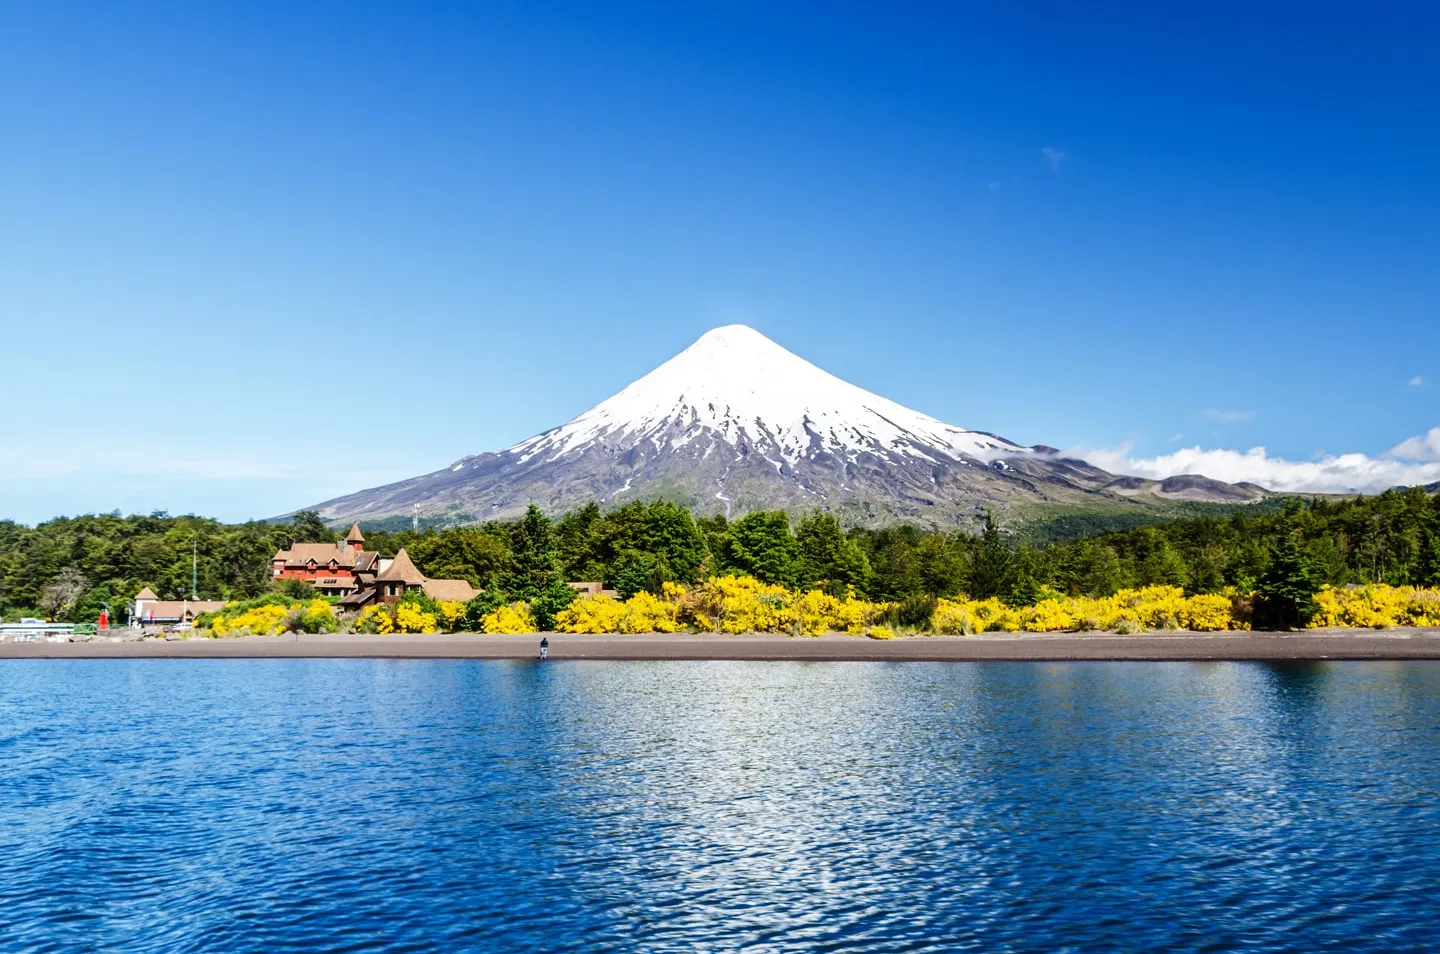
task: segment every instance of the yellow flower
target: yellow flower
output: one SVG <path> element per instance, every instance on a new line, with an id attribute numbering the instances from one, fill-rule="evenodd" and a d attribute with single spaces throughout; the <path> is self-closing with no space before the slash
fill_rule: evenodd
<path id="1" fill-rule="evenodd" d="M 445 629 L 452 632 L 460 629 L 464 621 L 466 610 L 465 603 L 457 601 L 440 601 L 439 606 L 439 617 L 443 621 Z"/>
<path id="2" fill-rule="evenodd" d="M 395 614 L 395 625 L 399 632 L 406 633 L 429 633 L 436 632 L 438 628 L 438 621 L 434 614 L 424 612 L 411 603 L 402 602 L 396 605 Z"/>
<path id="3" fill-rule="evenodd" d="M 523 602 L 517 602 L 507 606 L 502 606 L 484 616 L 481 623 L 481 629 L 488 634 L 515 634 L 532 633 L 536 631 L 535 622 L 527 604 Z"/>

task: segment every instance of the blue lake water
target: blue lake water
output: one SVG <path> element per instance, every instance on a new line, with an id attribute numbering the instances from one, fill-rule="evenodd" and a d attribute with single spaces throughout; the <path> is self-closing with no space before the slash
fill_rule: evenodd
<path id="1" fill-rule="evenodd" d="M 1360 951 L 1435 950 L 1440 936 L 1440 663 L 1193 664 L 627 663 L 347 660 L 0 662 L 0 950 L 11 951 L 237 952 L 342 951 Z"/>

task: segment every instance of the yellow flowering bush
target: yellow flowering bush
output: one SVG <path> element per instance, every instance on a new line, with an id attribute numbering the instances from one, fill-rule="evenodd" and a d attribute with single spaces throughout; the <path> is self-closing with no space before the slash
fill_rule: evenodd
<path id="1" fill-rule="evenodd" d="M 889 608 L 890 604 L 867 601 L 857 598 L 852 589 L 842 598 L 819 591 L 796 593 L 778 585 L 762 583 L 750 577 L 715 577 L 692 590 L 673 585 L 667 586 L 666 596 L 679 607 L 681 619 L 689 622 L 698 629 L 728 633 L 763 632 L 785 632 L 815 636 L 831 631 L 842 631 L 859 636 Z"/>
<path id="2" fill-rule="evenodd" d="M 975 605 L 976 614 L 984 630 L 995 631 L 1013 632 L 1019 630 L 1021 621 L 1019 611 L 1007 606 L 997 599 L 991 599 Z"/>
<path id="3" fill-rule="evenodd" d="M 1233 617 L 1232 599 L 1229 595 L 1217 594 L 1200 594 L 1186 599 L 1180 613 L 1180 623 L 1183 629 L 1194 631 L 1221 631 L 1240 628 L 1248 628 L 1248 624 L 1238 624 Z"/>
<path id="4" fill-rule="evenodd" d="M 778 632 L 790 630 L 798 619 L 794 595 L 782 586 L 762 583 L 751 577 L 726 576 L 713 578 L 698 586 L 697 617 L 712 621 L 715 631 L 736 634 L 750 632 Z"/>
<path id="5" fill-rule="evenodd" d="M 257 635 L 267 635 L 283 631 L 282 622 L 289 612 L 289 607 L 282 605 L 265 605 L 244 610 L 230 616 L 223 612 L 212 621 L 211 626 L 212 631 L 221 636 L 236 630 L 244 630 Z"/>
<path id="6" fill-rule="evenodd" d="M 201 620 L 215 636 L 262 635 L 277 635 L 294 628 L 304 632 L 333 632 L 340 628 L 332 607 L 326 600 L 288 601 L 265 598 L 267 602 L 246 602 L 230 604 L 220 611 Z"/>
<path id="7" fill-rule="evenodd" d="M 672 633 L 679 630 L 678 607 L 673 603 L 643 591 L 637 593 L 624 603 L 625 613 L 619 622 L 621 632 L 629 634 L 654 633 Z"/>
<path id="8" fill-rule="evenodd" d="M 518 634 L 535 633 L 536 625 L 528 605 L 523 602 L 517 602 L 506 606 L 501 606 L 482 617 L 481 628 L 485 634 Z"/>
<path id="9" fill-rule="evenodd" d="M 607 595 L 590 595 L 577 598 L 568 607 L 556 614 L 556 631 L 570 633 L 603 634 L 620 632 L 620 623 L 626 614 L 626 604 Z"/>
<path id="10" fill-rule="evenodd" d="M 894 632 L 886 626 L 874 626 L 869 631 L 867 635 L 872 639 L 881 640 L 888 640 L 894 638 Z"/>
<path id="11" fill-rule="evenodd" d="M 588 596 L 577 599 L 556 615 L 556 627 L 559 632 L 599 634 L 622 633 L 628 634 L 671 633 L 680 630 L 678 603 L 643 591 L 622 602 L 605 595 Z"/>
<path id="12" fill-rule="evenodd" d="M 466 604 L 459 601 L 439 601 L 438 606 L 438 616 L 446 631 L 453 632 L 461 630 L 464 625 L 466 610 Z"/>
<path id="13" fill-rule="evenodd" d="M 1178 587 L 1158 586 L 1121 591 L 1109 597 L 1064 597 L 1045 589 L 1044 598 L 1035 605 L 1017 609 L 1006 606 L 997 599 L 969 600 L 963 598 L 938 600 L 932 619 L 932 631 L 946 635 L 966 635 L 998 631 L 1053 632 L 1077 630 L 1138 631 L 1143 629 L 1182 628 L 1199 631 L 1215 631 L 1248 628 L 1234 618 L 1231 594 L 1211 594 L 1186 597 Z"/>
<path id="14" fill-rule="evenodd" d="M 408 602 L 396 603 L 394 618 L 396 630 L 402 633 L 432 633 L 438 631 L 438 621 L 435 614 L 425 612 L 415 605 Z"/>
<path id="15" fill-rule="evenodd" d="M 801 633 L 806 636 L 819 636 L 829 630 L 839 602 L 834 596 L 818 591 L 810 591 L 801 595 L 795 602 L 795 610 L 798 616 Z"/>
<path id="16" fill-rule="evenodd" d="M 1029 632 L 1051 632 L 1072 630 L 1078 628 L 1080 618 L 1075 615 L 1073 605 L 1069 605 L 1070 601 L 1046 599 L 1033 606 L 1025 608 L 1020 611 L 1021 628 Z"/>
<path id="17" fill-rule="evenodd" d="M 931 628 L 935 633 L 945 635 L 972 635 L 975 631 L 973 618 L 970 613 L 967 601 L 961 600 L 939 599 L 932 617 Z"/>
<path id="18" fill-rule="evenodd" d="M 732 633 L 759 632 L 784 632 L 814 636 L 837 630 L 861 636 L 891 605 L 858 599 L 851 590 L 843 598 L 817 591 L 796 593 L 777 585 L 764 584 L 750 577 L 716 577 L 692 589 L 676 583 L 665 583 L 660 597 L 643 591 L 623 602 L 603 595 L 581 597 L 556 616 L 556 629 L 572 633 L 675 633 L 687 624 L 701 631 Z"/>
<path id="19" fill-rule="evenodd" d="M 363 632 L 373 627 L 375 633 L 382 635 L 387 635 L 395 631 L 394 621 L 388 606 L 381 604 L 372 604 L 363 609 L 357 621 L 357 630 Z"/>
<path id="20" fill-rule="evenodd" d="M 1417 626 L 1440 627 L 1440 591 L 1429 589 L 1415 589 L 1406 608 L 1406 625 Z"/>
<path id="21" fill-rule="evenodd" d="M 1309 627 L 1352 627 L 1381 628 L 1391 626 L 1440 626 L 1440 590 L 1392 586 L 1385 584 L 1369 584 L 1361 587 L 1345 588 L 1325 587 L 1314 596 L 1318 610 L 1309 623 Z"/>

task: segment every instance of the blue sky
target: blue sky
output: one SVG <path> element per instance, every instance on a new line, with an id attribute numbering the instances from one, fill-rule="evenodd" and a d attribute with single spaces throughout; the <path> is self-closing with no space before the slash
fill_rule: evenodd
<path id="1" fill-rule="evenodd" d="M 276 513 L 514 442 L 580 413 L 722 323 L 745 322 L 841 377 L 955 424 L 1082 451 L 1109 467 L 1147 474 L 1185 469 L 1294 487 L 1440 477 L 1440 364 L 1435 343 L 1440 314 L 1440 16 L 1430 4 L 1134 4 L 528 3 L 49 3 L 7 7 L 0 30 L 0 401 L 0 515 L 32 522 L 62 512 L 163 509 L 236 519 Z"/>

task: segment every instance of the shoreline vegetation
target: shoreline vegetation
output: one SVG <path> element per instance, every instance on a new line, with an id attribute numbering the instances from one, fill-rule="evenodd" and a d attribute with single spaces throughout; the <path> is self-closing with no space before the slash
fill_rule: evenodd
<path id="1" fill-rule="evenodd" d="M 548 634 L 550 660 L 673 660 L 910 661 L 1001 662 L 1028 661 L 1244 661 L 1305 663 L 1352 660 L 1440 660 L 1440 630 L 1397 629 L 1381 632 L 1359 630 L 1270 633 L 1243 632 L 1119 635 L 1099 633 L 1067 634 L 990 633 L 967 637 L 929 636 L 879 640 L 836 634 L 805 638 L 759 634 L 683 634 L 618 635 Z M 157 659 L 340 658 L 536 660 L 539 635 L 436 634 L 375 636 L 362 634 L 290 634 L 281 636 L 219 639 L 169 637 L 118 641 L 0 643 L 0 659 Z"/>
<path id="2" fill-rule="evenodd" d="M 0 611 L 7 620 L 28 614 L 66 622 L 92 622 L 106 606 L 116 624 L 141 586 L 169 596 L 229 601 L 222 611 L 197 618 L 196 628 L 212 636 L 353 632 L 363 635 L 442 632 L 612 634 L 757 632 L 810 637 L 834 631 L 880 639 L 925 633 L 964 636 L 991 632 L 1300 630 L 1317 627 L 1440 626 L 1440 499 L 1420 488 L 1349 500 L 1291 499 L 1273 513 L 1193 518 L 1044 545 L 987 517 L 983 532 L 929 531 L 918 527 L 844 528 L 833 514 L 756 511 L 735 520 L 695 516 L 678 504 L 659 500 L 603 510 L 595 503 L 553 519 L 532 506 L 521 520 L 442 529 L 367 532 L 367 545 L 390 557 L 404 547 L 422 573 L 432 578 L 464 579 L 482 592 L 468 603 L 436 602 L 415 588 L 398 604 L 367 607 L 359 616 L 336 616 L 334 604 L 300 581 L 271 579 L 270 557 L 293 543 L 331 541 L 335 532 L 311 511 L 286 522 L 227 525 L 196 517 L 94 515 L 54 520 L 31 528 L 0 521 Z M 579 596 L 567 581 L 600 581 L 618 597 Z"/>
<path id="3" fill-rule="evenodd" d="M 434 600 L 415 588 L 397 603 L 368 606 L 358 615 L 340 616 L 326 599 L 293 600 L 272 596 L 234 604 L 197 618 L 194 636 L 211 638 L 346 633 L 371 636 L 441 634 L 519 635 L 546 632 L 591 635 L 729 635 L 762 634 L 801 637 L 841 634 L 883 640 L 904 636 L 974 636 L 989 633 L 1106 633 L 1120 636 L 1172 632 L 1249 632 L 1255 597 L 1234 591 L 1186 596 L 1179 586 L 1151 586 L 1098 598 L 1066 596 L 1043 586 L 1032 604 L 1014 605 L 998 599 L 934 599 L 910 606 L 860 599 L 852 589 L 838 597 L 817 589 L 791 590 L 744 576 L 713 577 L 694 587 L 665 582 L 659 595 L 642 590 L 625 600 L 605 595 L 574 595 L 543 624 L 533 606 L 525 601 L 501 602 L 483 593 L 467 603 Z M 1440 590 L 1372 584 L 1350 588 L 1323 587 L 1311 597 L 1315 605 L 1305 629 L 1440 628 Z"/>

